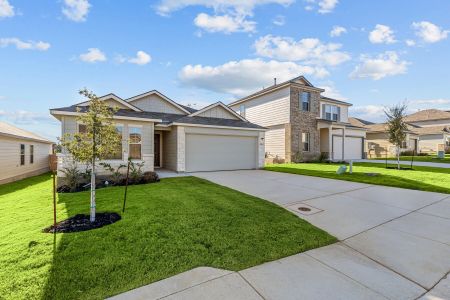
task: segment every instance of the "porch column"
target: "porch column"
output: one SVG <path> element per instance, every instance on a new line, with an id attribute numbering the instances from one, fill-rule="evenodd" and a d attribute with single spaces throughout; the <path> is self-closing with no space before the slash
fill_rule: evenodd
<path id="1" fill-rule="evenodd" d="M 345 126 L 342 130 L 342 161 L 344 161 L 345 153 L 345 143 L 346 133 Z"/>
<path id="2" fill-rule="evenodd" d="M 333 160 L 334 159 L 333 154 L 333 147 L 332 142 L 333 144 L 332 135 L 332 126 L 329 126 L 328 129 L 329 134 L 328 137 L 328 145 L 329 151 L 328 149 L 329 156 L 329 160 Z"/>

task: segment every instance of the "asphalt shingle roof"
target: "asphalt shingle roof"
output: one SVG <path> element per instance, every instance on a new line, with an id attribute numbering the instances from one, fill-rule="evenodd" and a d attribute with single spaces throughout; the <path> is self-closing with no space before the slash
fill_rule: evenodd
<path id="1" fill-rule="evenodd" d="M 0 134 L 8 135 L 13 136 L 20 138 L 30 139 L 32 140 L 41 141 L 45 143 L 54 143 L 38 135 L 33 133 L 14 126 L 10 124 L 3 122 L 0 121 Z"/>
<path id="2" fill-rule="evenodd" d="M 436 109 L 429 109 L 425 110 L 422 110 L 412 114 L 406 116 L 405 121 L 408 122 L 413 122 L 426 121 L 435 120 L 450 119 L 450 112 Z"/>
<path id="3" fill-rule="evenodd" d="M 189 124 L 208 125 L 215 126 L 236 127 L 254 129 L 265 129 L 264 127 L 245 121 L 239 120 L 216 118 L 211 118 L 195 116 L 191 117 L 186 115 L 174 114 L 163 113 L 155 112 L 138 112 L 130 110 L 123 109 L 119 109 L 115 114 L 116 116 L 129 117 L 139 118 L 146 119 L 161 119 L 162 121 L 160 124 L 168 125 L 172 123 L 184 123 Z M 73 106 L 51 109 L 56 111 L 73 112 L 77 112 L 77 107 L 79 112 L 83 112 L 87 111 L 88 107 L 78 107 L 74 105 Z"/>

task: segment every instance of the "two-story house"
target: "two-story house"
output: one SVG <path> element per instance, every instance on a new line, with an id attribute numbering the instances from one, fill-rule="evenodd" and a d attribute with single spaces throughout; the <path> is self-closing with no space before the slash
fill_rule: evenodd
<path id="1" fill-rule="evenodd" d="M 251 122 L 266 127 L 265 144 L 266 157 L 276 157 L 287 162 L 317 159 L 322 154 L 331 160 L 341 160 L 360 159 L 365 157 L 365 142 L 366 128 L 352 125 L 348 122 L 348 109 L 352 104 L 322 96 L 323 89 L 315 87 L 303 76 L 298 77 L 269 87 L 229 104 L 230 107 Z"/>
<path id="2" fill-rule="evenodd" d="M 124 100 L 115 94 L 109 94 L 99 98 L 110 106 L 119 108 L 113 117 L 118 133 L 122 138 L 122 142 L 119 146 L 116 154 L 106 160 L 113 166 L 127 163 L 128 157 L 137 162 L 144 162 L 144 171 L 152 171 L 156 168 L 164 168 L 180 172 L 187 172 L 244 169 L 256 169 L 264 166 L 264 133 L 266 129 L 258 125 L 251 123 L 221 102 L 215 103 L 199 110 L 184 106 L 176 102 L 157 91 L 153 90 Z M 61 135 L 72 134 L 85 130 L 85 126 L 77 121 L 77 116 L 88 110 L 89 102 L 83 102 L 66 107 L 51 109 L 50 113 L 61 122 Z M 62 169 L 70 163 L 72 159 L 69 154 L 63 151 L 58 158 L 58 177 L 64 177 Z M 98 174 L 102 175 L 102 170 L 98 167 Z"/>

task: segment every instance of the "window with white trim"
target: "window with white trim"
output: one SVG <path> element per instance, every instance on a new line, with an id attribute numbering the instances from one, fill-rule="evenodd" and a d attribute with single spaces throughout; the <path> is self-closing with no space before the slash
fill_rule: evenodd
<path id="1" fill-rule="evenodd" d="M 30 164 L 33 164 L 34 162 L 34 145 L 30 145 Z"/>
<path id="2" fill-rule="evenodd" d="M 20 165 L 25 165 L 25 146 L 24 144 L 20 144 Z"/>
<path id="3" fill-rule="evenodd" d="M 117 146 L 117 148 L 115 152 L 113 154 L 106 158 L 106 159 L 113 160 L 122 160 L 122 145 L 123 129 L 123 125 L 115 125 L 116 131 L 120 138 L 120 142 Z"/>
<path id="4" fill-rule="evenodd" d="M 142 150 L 141 152 L 142 146 L 142 128 L 140 127 L 129 127 L 129 156 L 131 159 L 135 159 L 139 160 L 142 159 Z"/>
<path id="5" fill-rule="evenodd" d="M 299 98 L 300 106 L 302 111 L 310 111 L 311 95 L 311 93 L 309 92 L 301 92 L 299 96 L 300 100 Z"/>
<path id="6" fill-rule="evenodd" d="M 308 132 L 303 132 L 302 135 L 302 141 L 303 147 L 303 151 L 310 151 L 310 133 Z"/>
<path id="7" fill-rule="evenodd" d="M 333 105 L 324 104 L 323 107 L 323 112 L 322 114 L 324 119 L 332 121 L 339 121 L 340 119 L 340 107 Z"/>
<path id="8" fill-rule="evenodd" d="M 245 118 L 246 109 L 244 104 L 243 104 L 241 105 L 240 106 L 239 111 L 241 116 Z"/>

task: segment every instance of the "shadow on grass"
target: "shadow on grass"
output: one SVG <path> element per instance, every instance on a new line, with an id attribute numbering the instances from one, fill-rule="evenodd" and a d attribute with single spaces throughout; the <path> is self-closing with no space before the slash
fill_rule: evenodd
<path id="1" fill-rule="evenodd" d="M 364 173 L 366 172 L 353 172 L 353 174 L 346 173 L 342 175 L 337 175 L 335 171 L 319 171 L 285 167 L 270 166 L 265 168 L 265 170 L 294 174 L 341 180 L 364 183 L 402 188 L 425 191 L 436 192 L 450 194 L 450 186 L 447 188 L 425 183 L 419 180 L 414 180 L 385 174 L 381 174 L 374 176 L 369 176 Z M 414 170 L 402 170 L 398 172 L 414 172 Z M 373 166 L 377 168 L 385 168 L 378 166 Z"/>
<path id="2" fill-rule="evenodd" d="M 40 184 L 47 181 L 52 177 L 51 173 L 46 173 L 44 174 L 28 178 L 13 182 L 5 184 L 0 185 L 0 196 L 19 191 L 20 190 L 31 187 L 35 185 Z"/>

